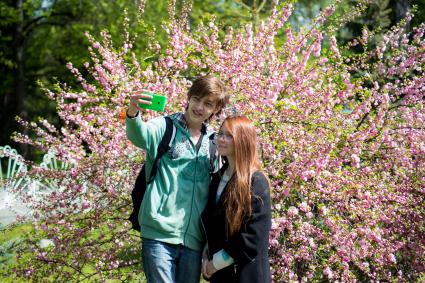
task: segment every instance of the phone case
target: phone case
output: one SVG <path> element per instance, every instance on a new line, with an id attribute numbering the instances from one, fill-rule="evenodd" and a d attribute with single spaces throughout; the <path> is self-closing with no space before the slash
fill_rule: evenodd
<path id="1" fill-rule="evenodd" d="M 146 94 L 152 95 L 152 101 L 151 99 L 152 104 L 150 105 L 143 104 L 139 104 L 139 107 L 146 109 L 155 110 L 153 111 L 163 112 L 165 108 L 166 100 L 166 96 L 161 95 L 153 93 L 150 93 L 146 92 Z"/>

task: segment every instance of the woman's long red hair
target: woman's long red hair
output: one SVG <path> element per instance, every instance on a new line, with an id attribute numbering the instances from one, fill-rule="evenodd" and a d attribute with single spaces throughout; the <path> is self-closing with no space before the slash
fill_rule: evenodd
<path id="1" fill-rule="evenodd" d="M 235 170 L 234 175 L 230 182 L 226 191 L 225 200 L 226 219 L 229 226 L 230 236 L 239 230 L 245 218 L 251 215 L 251 181 L 252 175 L 255 171 L 260 169 L 260 163 L 258 158 L 257 145 L 257 139 L 256 130 L 252 122 L 244 116 L 229 116 L 223 123 L 227 128 L 229 132 L 233 137 L 234 145 L 234 154 Z"/>

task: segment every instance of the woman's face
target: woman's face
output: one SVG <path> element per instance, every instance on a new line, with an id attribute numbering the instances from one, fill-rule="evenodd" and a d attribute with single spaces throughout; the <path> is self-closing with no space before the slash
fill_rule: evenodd
<path id="1" fill-rule="evenodd" d="M 219 132 L 217 134 L 217 149 L 219 154 L 223 156 L 229 157 L 233 157 L 234 155 L 234 140 L 227 127 L 226 123 L 224 123 L 221 127 Z"/>

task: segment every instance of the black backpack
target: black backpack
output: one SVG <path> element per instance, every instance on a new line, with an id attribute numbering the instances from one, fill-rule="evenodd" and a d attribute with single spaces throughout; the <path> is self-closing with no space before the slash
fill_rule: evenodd
<path id="1" fill-rule="evenodd" d="M 158 146 L 157 150 L 157 154 L 153 163 L 151 172 L 148 181 L 146 181 L 146 173 L 145 164 L 143 164 L 142 168 L 138 175 L 133 189 L 131 193 L 132 202 L 133 206 L 133 210 L 128 219 L 131 222 L 133 230 L 140 231 L 141 229 L 138 219 L 139 210 L 148 184 L 150 184 L 155 178 L 158 168 L 160 164 L 160 160 L 164 154 L 170 150 L 173 141 L 176 133 L 176 129 L 170 117 L 166 116 L 165 118 L 166 124 L 166 129 L 161 141 Z M 216 148 L 216 144 L 214 140 L 214 134 L 209 137 L 210 174 L 212 174 L 214 170 L 214 164 L 217 157 Z"/>

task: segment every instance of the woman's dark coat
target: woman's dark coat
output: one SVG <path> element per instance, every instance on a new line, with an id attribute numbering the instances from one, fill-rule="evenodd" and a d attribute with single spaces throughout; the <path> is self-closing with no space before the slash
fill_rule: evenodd
<path id="1" fill-rule="evenodd" d="M 239 232 L 229 237 L 227 232 L 228 228 L 225 218 L 224 196 L 226 195 L 227 185 L 224 189 L 217 204 L 216 197 L 218 186 L 220 182 L 220 176 L 226 168 L 222 168 L 220 173 L 214 174 L 210 185 L 208 202 L 206 207 L 202 214 L 202 225 L 207 239 L 209 260 L 219 250 L 223 249 L 236 261 L 231 265 L 214 273 L 210 281 L 219 283 L 235 282 L 248 283 L 252 282 L 261 283 L 267 283 L 271 281 L 270 276 L 270 269 L 268 255 L 268 249 L 269 233 L 271 226 L 270 192 L 268 180 L 260 171 L 254 173 L 252 179 L 251 191 L 252 195 L 251 199 L 252 215 L 243 223 Z"/>

